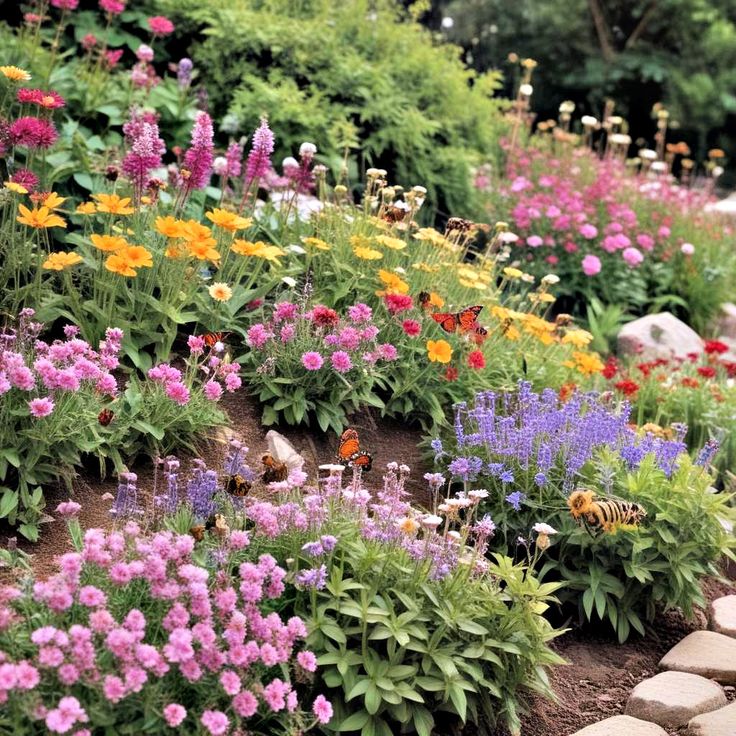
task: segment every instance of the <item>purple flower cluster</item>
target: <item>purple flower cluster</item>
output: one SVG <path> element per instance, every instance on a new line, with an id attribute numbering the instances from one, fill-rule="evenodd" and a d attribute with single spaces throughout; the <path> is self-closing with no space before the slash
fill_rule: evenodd
<path id="1" fill-rule="evenodd" d="M 254 181 L 264 178 L 269 172 L 271 168 L 271 158 L 274 148 L 274 137 L 273 133 L 269 127 L 267 119 L 263 118 L 260 123 L 253 136 L 251 150 L 247 158 L 244 184 L 246 189 Z"/>
<path id="2" fill-rule="evenodd" d="M 212 120 L 208 113 L 199 110 L 195 119 L 191 137 L 191 146 L 184 155 L 183 168 L 187 170 L 188 176 L 186 183 L 187 190 L 202 189 L 208 185 L 212 171 L 214 155 L 214 145 L 213 141 L 214 135 Z"/>
<path id="3" fill-rule="evenodd" d="M 131 111 L 129 121 L 123 126 L 123 130 L 128 151 L 122 161 L 122 171 L 132 182 L 137 201 L 139 201 L 143 191 L 148 183 L 151 170 L 161 167 L 162 163 L 162 157 L 166 150 L 165 142 L 160 138 L 157 117 L 154 113 L 135 110 Z"/>

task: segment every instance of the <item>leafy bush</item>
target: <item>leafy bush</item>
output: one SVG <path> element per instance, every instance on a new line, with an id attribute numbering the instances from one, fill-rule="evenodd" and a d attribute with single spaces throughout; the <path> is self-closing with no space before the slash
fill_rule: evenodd
<path id="1" fill-rule="evenodd" d="M 498 526 L 500 549 L 522 555 L 535 544 L 526 531 L 541 518 L 558 532 L 541 573 L 568 583 L 561 598 L 578 606 L 582 619 L 609 621 L 623 642 L 633 628 L 643 633 L 643 620 L 652 621 L 656 606 L 677 607 L 691 615 L 693 606 L 703 603 L 701 585 L 704 575 L 717 573 L 717 564 L 732 544 L 720 520 L 728 515 L 726 496 L 710 490 L 711 478 L 703 466 L 712 460 L 712 447 L 700 455 L 695 466 L 684 453 L 683 428 L 678 436 L 668 440 L 645 431 L 638 433 L 628 426 L 629 406 L 613 407 L 594 394 L 575 394 L 564 403 L 550 390 L 535 395 L 528 384 L 520 384 L 518 394 L 498 396 L 488 391 L 477 395 L 473 406 L 458 405 L 452 453 L 447 457 L 440 441 L 433 443 L 438 460 L 445 462 L 451 479 L 461 480 L 466 491 L 477 485 L 484 486 L 485 506 Z M 574 491 L 591 488 L 594 502 L 615 499 L 634 502 L 643 508 L 647 515 L 638 525 L 631 519 L 605 526 L 594 521 L 578 526 L 567 507 Z"/>
<path id="2" fill-rule="evenodd" d="M 228 113 L 228 131 L 249 131 L 265 112 L 279 136 L 281 155 L 292 155 L 304 140 L 314 141 L 323 153 L 323 161 L 338 174 L 350 159 L 347 174 L 353 184 L 360 178 L 355 166 L 381 166 L 391 170 L 394 179 L 406 185 L 427 185 L 432 203 L 442 211 L 470 215 L 477 210 L 469 180 L 470 166 L 491 155 L 502 127 L 498 102 L 490 99 L 499 82 L 497 74 L 475 75 L 463 66 L 456 47 L 433 43 L 431 36 L 392 2 L 368 3 L 363 0 L 340 4 L 309 3 L 298 6 L 278 0 L 266 2 L 223 3 L 171 2 L 163 0 L 156 5 L 174 19 L 182 32 L 201 39 L 190 50 L 217 113 Z"/>
<path id="3" fill-rule="evenodd" d="M 66 733 L 77 725 L 76 735 L 108 730 L 123 734 L 158 733 L 180 726 L 188 733 L 217 735 L 242 726 L 257 734 L 289 733 L 329 719 L 329 703 L 318 701 L 315 719 L 298 710 L 298 695 L 290 676 L 303 677 L 300 662 L 314 659 L 310 652 L 297 652 L 298 643 L 308 632 L 299 618 L 283 619 L 271 609 L 283 594 L 285 571 L 267 554 L 252 562 L 247 557 L 248 534 L 233 532 L 220 550 L 221 573 L 212 574 L 190 536 L 161 532 L 145 536 L 137 522 L 129 520 L 120 530 L 82 529 L 74 518 L 68 522 L 74 550 L 57 558 L 58 572 L 45 581 L 29 577 L 22 586 L 4 588 L 0 597 L 0 643 L 3 710 L 0 714 L 0 729 L 21 729 L 25 733 Z M 73 516 L 80 506 L 67 501 L 56 510 L 60 515 Z"/>

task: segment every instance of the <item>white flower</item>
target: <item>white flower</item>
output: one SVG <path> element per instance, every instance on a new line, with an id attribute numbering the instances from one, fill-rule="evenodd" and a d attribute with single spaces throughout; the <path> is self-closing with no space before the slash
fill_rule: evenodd
<path id="1" fill-rule="evenodd" d="M 693 255 L 695 251 L 695 246 L 688 242 L 682 244 L 680 250 L 685 255 Z"/>
<path id="2" fill-rule="evenodd" d="M 446 16 L 442 18 L 441 24 L 442 28 L 447 29 L 451 29 L 454 25 L 454 20 L 452 17 Z"/>
<path id="3" fill-rule="evenodd" d="M 282 169 L 293 168 L 298 168 L 299 164 L 297 160 L 293 157 L 290 156 L 283 159 L 282 164 Z"/>
<path id="4" fill-rule="evenodd" d="M 300 145 L 299 152 L 300 157 L 310 157 L 317 153 L 317 149 L 316 145 L 310 142 L 305 142 Z"/>
<path id="5" fill-rule="evenodd" d="M 542 522 L 537 522 L 533 527 L 533 531 L 539 534 L 543 534 L 549 536 L 554 535 L 558 533 L 558 531 L 549 525 Z"/>
<path id="6" fill-rule="evenodd" d="M 340 464 L 323 464 L 319 466 L 319 470 L 326 471 L 333 473 L 343 472 L 345 470 L 345 466 Z"/>
<path id="7" fill-rule="evenodd" d="M 429 529 L 435 529 L 442 524 L 443 520 L 441 517 L 433 514 L 429 514 L 421 518 L 420 522 L 423 527 Z"/>
<path id="8" fill-rule="evenodd" d="M 657 152 L 651 149 L 643 148 L 638 151 L 640 158 L 651 161 L 655 161 L 657 158 Z"/>
<path id="9" fill-rule="evenodd" d="M 523 83 L 525 84 L 520 85 L 519 91 L 522 96 L 530 97 L 533 93 L 533 86 L 527 83 Z"/>
<path id="10" fill-rule="evenodd" d="M 477 503 L 481 500 L 486 498 L 489 496 L 489 492 L 485 489 L 478 489 L 476 490 L 472 490 L 468 492 L 468 496 L 472 501 Z"/>
<path id="11" fill-rule="evenodd" d="M 512 232 L 509 231 L 500 233 L 498 237 L 501 242 L 508 243 L 513 243 L 519 241 L 519 236 Z"/>
<path id="12" fill-rule="evenodd" d="M 287 276 L 285 276 L 280 280 L 288 286 L 292 288 L 296 287 L 296 280 L 291 277 Z"/>
<path id="13" fill-rule="evenodd" d="M 549 285 L 553 285 L 558 284 L 560 280 L 558 276 L 554 274 L 548 274 L 542 278 L 542 284 Z"/>
<path id="14" fill-rule="evenodd" d="M 228 168 L 228 163 L 226 158 L 222 156 L 214 158 L 213 165 L 213 170 L 215 174 L 219 176 L 223 176 L 227 172 Z"/>
<path id="15" fill-rule="evenodd" d="M 599 121 L 594 117 L 589 115 L 585 115 L 581 117 L 581 122 L 584 127 L 596 127 Z"/>

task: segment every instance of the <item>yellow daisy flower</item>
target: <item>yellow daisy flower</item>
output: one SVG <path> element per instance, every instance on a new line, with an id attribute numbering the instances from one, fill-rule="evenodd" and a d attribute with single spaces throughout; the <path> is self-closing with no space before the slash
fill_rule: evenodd
<path id="1" fill-rule="evenodd" d="M 402 239 L 382 234 L 374 237 L 374 241 L 381 245 L 393 250 L 401 250 L 406 248 L 406 242 Z"/>
<path id="2" fill-rule="evenodd" d="M 66 222 L 59 216 L 51 212 L 48 207 L 43 207 L 30 209 L 24 205 L 20 204 L 18 208 L 21 215 L 16 218 L 19 223 L 23 224 L 36 229 L 42 229 L 54 227 L 59 227 L 66 228 Z"/>
<path id="3" fill-rule="evenodd" d="M 76 206 L 75 213 L 83 215 L 91 215 L 95 213 L 97 209 L 95 202 L 83 202 Z"/>
<path id="4" fill-rule="evenodd" d="M 0 66 L 0 74 L 10 81 L 19 82 L 31 80 L 31 74 L 28 72 L 16 66 Z"/>
<path id="5" fill-rule="evenodd" d="M 302 243 L 309 248 L 313 248 L 318 250 L 327 251 L 331 250 L 331 246 L 323 240 L 319 238 L 315 237 L 302 237 Z"/>
<path id="6" fill-rule="evenodd" d="M 232 296 L 232 290 L 226 283 L 220 282 L 214 282 L 208 289 L 209 295 L 215 300 L 221 302 L 228 302 Z"/>
<path id="7" fill-rule="evenodd" d="M 206 213 L 206 217 L 215 225 L 220 227 L 230 232 L 249 228 L 253 222 L 252 218 L 246 218 L 232 212 L 219 208 L 215 208 L 211 211 Z"/>
<path id="8" fill-rule="evenodd" d="M 28 190 L 23 186 L 15 182 L 9 181 L 4 182 L 4 187 L 10 191 L 19 194 L 28 194 Z"/>
<path id="9" fill-rule="evenodd" d="M 133 268 L 152 267 L 153 263 L 152 258 L 152 253 L 144 247 L 139 245 L 133 245 L 124 248 L 118 253 L 127 261 L 129 266 Z"/>
<path id="10" fill-rule="evenodd" d="M 437 362 L 445 364 L 450 362 L 452 355 L 452 348 L 447 341 L 442 339 L 436 341 L 430 340 L 426 343 L 428 358 L 431 362 Z"/>
<path id="11" fill-rule="evenodd" d="M 61 271 L 78 264 L 82 262 L 83 260 L 78 254 L 69 252 L 54 252 L 49 255 L 42 265 L 43 269 Z"/>
<path id="12" fill-rule="evenodd" d="M 123 236 L 91 234 L 90 239 L 95 248 L 104 252 L 115 252 L 127 247 L 129 245 L 126 239 Z"/>
<path id="13" fill-rule="evenodd" d="M 43 206 L 53 210 L 60 208 L 67 198 L 59 196 L 56 192 L 51 192 L 43 199 L 42 204 Z"/>
<path id="14" fill-rule="evenodd" d="M 130 265 L 127 260 L 119 254 L 113 254 L 108 257 L 105 262 L 105 268 L 110 272 L 125 276 L 130 276 L 134 277 L 138 274 Z"/>
<path id="15" fill-rule="evenodd" d="M 99 193 L 91 196 L 97 203 L 97 211 L 122 216 L 132 215 L 135 211 L 135 207 L 130 206 L 131 201 L 131 197 L 121 197 L 116 194 Z"/>
<path id="16" fill-rule="evenodd" d="M 356 246 L 352 248 L 355 256 L 363 260 L 379 260 L 383 258 L 383 254 L 379 251 L 368 247 Z"/>

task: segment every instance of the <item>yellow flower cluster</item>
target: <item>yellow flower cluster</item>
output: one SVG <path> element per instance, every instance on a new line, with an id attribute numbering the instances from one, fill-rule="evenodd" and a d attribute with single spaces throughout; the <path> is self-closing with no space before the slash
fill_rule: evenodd
<path id="1" fill-rule="evenodd" d="M 378 276 L 384 287 L 376 292 L 376 296 L 384 296 L 387 294 L 408 294 L 410 286 L 406 281 L 402 280 L 400 276 L 392 272 L 382 269 L 378 270 Z"/>
<path id="2" fill-rule="evenodd" d="M 235 239 L 231 246 L 231 250 L 240 255 L 256 257 L 278 264 L 280 257 L 285 255 L 284 251 L 279 247 L 267 244 L 262 241 L 253 242 L 240 239 Z"/>

